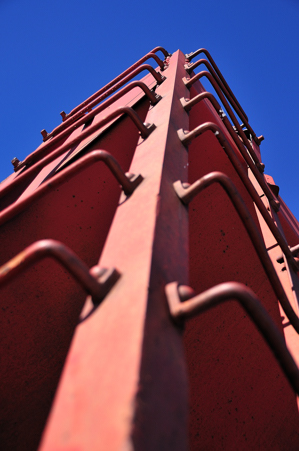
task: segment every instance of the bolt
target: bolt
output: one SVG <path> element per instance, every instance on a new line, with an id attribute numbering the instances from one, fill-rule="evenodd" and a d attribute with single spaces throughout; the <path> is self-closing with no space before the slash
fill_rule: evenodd
<path id="1" fill-rule="evenodd" d="M 91 268 L 90 268 L 89 272 L 95 279 L 99 280 L 102 275 L 106 272 L 106 269 L 100 267 L 96 265 Z"/>
<path id="2" fill-rule="evenodd" d="M 129 178 L 131 181 L 135 176 L 135 174 L 134 173 L 126 172 L 125 174 L 127 178 Z"/>
<path id="3" fill-rule="evenodd" d="M 191 298 L 195 296 L 195 292 L 194 291 L 191 287 L 185 285 L 181 285 L 178 287 L 178 291 L 180 299 L 182 302 L 186 301 Z"/>
<path id="4" fill-rule="evenodd" d="M 262 135 L 258 137 L 257 138 L 258 144 L 259 146 L 261 142 L 265 139 L 263 135 Z"/>
<path id="5" fill-rule="evenodd" d="M 11 162 L 13 165 L 15 171 L 19 170 L 18 169 L 19 164 L 20 166 L 20 160 L 18 158 L 14 157 L 11 161 Z"/>
<path id="6" fill-rule="evenodd" d="M 42 138 L 43 136 L 43 141 L 45 141 L 47 139 L 48 135 L 47 131 L 44 129 L 41 131 Z"/>
<path id="7" fill-rule="evenodd" d="M 258 162 L 257 167 L 261 173 L 263 173 L 265 168 L 265 164 L 263 163 L 259 163 Z"/>

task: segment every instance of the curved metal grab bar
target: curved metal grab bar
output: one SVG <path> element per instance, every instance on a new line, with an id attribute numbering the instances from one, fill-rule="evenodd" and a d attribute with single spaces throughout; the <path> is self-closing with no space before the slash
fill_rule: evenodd
<path id="1" fill-rule="evenodd" d="M 0 267 L 0 285 L 3 285 L 16 275 L 26 268 L 42 258 L 51 257 L 59 261 L 69 272 L 78 283 L 83 287 L 85 291 L 91 295 L 94 304 L 99 304 L 104 298 L 119 278 L 120 276 L 116 269 L 102 269 L 96 266 L 90 269 L 86 265 L 74 252 L 60 242 L 50 239 L 46 239 L 35 242 L 6 263 Z"/>
<path id="2" fill-rule="evenodd" d="M 0 213 L 0 225 L 1 225 L 22 211 L 30 206 L 32 202 L 45 194 L 49 191 L 63 183 L 67 177 L 71 177 L 82 171 L 86 167 L 91 165 L 98 161 L 102 161 L 111 171 L 123 188 L 124 192 L 128 195 L 132 193 L 138 185 L 142 182 L 143 178 L 141 175 L 128 174 L 124 174 L 118 163 L 110 153 L 102 150 L 95 151 L 92 151 L 57 174 L 43 183 L 40 187 L 31 193 L 28 197 L 14 203 Z"/>
<path id="3" fill-rule="evenodd" d="M 205 91 L 195 97 L 189 101 L 184 100 L 186 99 L 181 99 L 182 105 L 186 111 L 189 111 L 193 106 L 199 102 L 204 99 L 208 99 L 212 104 L 223 122 L 238 148 L 243 157 L 256 178 L 258 182 L 262 188 L 270 202 L 273 202 L 275 206 L 275 209 L 277 209 L 279 202 L 274 195 L 266 182 L 257 167 L 253 162 L 246 151 L 227 117 L 224 113 L 215 97 L 210 93 Z M 264 168 L 263 164 L 259 163 L 260 167 Z"/>
<path id="4" fill-rule="evenodd" d="M 295 393 L 299 396 L 299 372 L 297 366 L 284 341 L 280 333 L 267 312 L 261 304 L 253 291 L 241 283 L 233 282 L 222 283 L 190 299 L 181 302 L 180 293 L 192 292 L 189 287 L 179 287 L 177 281 L 166 285 L 165 290 L 171 316 L 176 322 L 194 316 L 210 309 L 226 301 L 232 300 L 236 300 L 240 303 L 255 325 L 272 351 Z"/>
<path id="5" fill-rule="evenodd" d="M 249 151 L 257 166 L 259 163 L 258 159 L 253 150 L 251 150 L 251 146 L 249 142 L 247 137 L 244 132 L 237 120 L 225 97 L 217 84 L 214 79 L 208 71 L 203 71 L 193 77 L 192 79 L 188 80 L 184 77 L 183 81 L 187 87 L 192 86 L 187 84 L 192 80 L 194 82 L 205 76 L 209 80 L 216 92 L 224 106 L 231 118 L 234 124 L 238 131 L 238 132 Z M 265 138 L 261 135 L 258 139 L 251 128 L 253 134 L 253 138 L 258 145 Z"/>
<path id="6" fill-rule="evenodd" d="M 190 61 L 201 53 L 204 53 L 210 62 L 217 74 L 220 79 L 230 94 L 241 110 L 247 121 L 248 121 L 248 118 L 246 114 L 235 96 L 218 67 L 209 52 L 205 48 L 201 48 L 196 51 L 185 55 L 188 60 L 189 61 Z M 188 69 L 192 70 L 192 64 Z"/>
<path id="7" fill-rule="evenodd" d="M 173 186 L 178 196 L 185 205 L 189 204 L 195 196 L 214 183 L 219 183 L 227 193 L 245 227 L 258 256 L 267 275 L 271 285 L 284 311 L 297 333 L 299 333 L 299 319 L 293 309 L 289 301 L 272 263 L 256 225 L 243 199 L 230 178 L 220 172 L 212 172 L 199 179 L 186 189 L 180 181 L 175 182 Z"/>
<path id="8" fill-rule="evenodd" d="M 248 129 L 250 130 L 251 128 L 248 123 L 247 119 L 236 103 L 231 95 L 217 75 L 216 72 L 208 61 L 204 59 L 201 59 L 192 65 L 192 70 L 193 70 L 202 64 L 204 64 L 209 71 L 212 76 L 217 83 L 224 94 L 238 115 L 242 120 Z M 190 74 L 191 71 L 189 67 L 186 71 Z"/>
<path id="9" fill-rule="evenodd" d="M 108 97 L 135 77 L 140 73 L 146 70 L 153 76 L 157 83 L 157 84 L 161 84 L 166 78 L 157 72 L 148 64 L 144 64 L 136 69 L 126 77 L 116 84 L 110 89 L 108 90 L 99 97 L 98 97 L 84 108 L 66 120 L 61 124 L 55 128 L 52 132 L 48 133 L 44 130 L 41 132 L 43 136 L 43 141 L 47 141 L 50 137 L 55 137 L 64 130 L 68 128 L 72 124 L 82 117 L 85 113 L 90 111 L 90 109 Z M 49 146 L 53 145 L 50 141 Z"/>
<path id="10" fill-rule="evenodd" d="M 86 130 L 82 131 L 79 135 L 38 161 L 23 172 L 8 185 L 3 188 L 0 192 L 0 198 L 2 197 L 14 187 L 18 185 L 32 174 L 36 172 L 37 169 L 42 168 L 76 145 L 112 120 L 123 114 L 127 114 L 133 121 L 140 131 L 141 135 L 144 139 L 157 127 L 153 124 L 143 124 L 136 112 L 131 107 L 120 107 L 97 123 L 88 127 Z"/>
<path id="11" fill-rule="evenodd" d="M 69 113 L 65 115 L 65 119 L 73 115 L 87 105 L 93 100 L 101 94 L 106 91 L 113 86 L 148 59 L 153 58 L 157 63 L 162 71 L 164 70 L 164 63 L 159 59 L 155 53 L 158 51 L 162 51 L 162 47 L 157 47 L 145 55 L 135 63 L 115 78 L 84 101 L 76 107 Z M 164 51 L 167 53 L 169 52 Z"/>
<path id="12" fill-rule="evenodd" d="M 160 46 L 158 46 L 156 47 L 148 53 L 158 53 L 156 52 L 161 51 L 163 54 L 165 58 L 165 59 L 172 56 L 172 54 L 166 51 L 166 49 Z"/>
<path id="13" fill-rule="evenodd" d="M 297 271 L 297 264 L 284 238 L 270 216 L 266 208 L 257 193 L 255 189 L 241 165 L 230 144 L 227 140 L 220 127 L 214 123 L 208 122 L 196 127 L 192 132 L 185 133 L 182 129 L 178 131 L 178 135 L 181 141 L 185 146 L 195 138 L 208 131 L 212 131 L 226 153 L 241 179 L 244 185 L 260 212 L 274 237 L 288 260 Z"/>
<path id="14" fill-rule="evenodd" d="M 43 146 L 39 148 L 27 156 L 23 161 L 16 164 L 14 168 L 15 172 L 19 171 L 19 169 L 35 160 L 39 155 L 42 152 L 49 149 L 58 142 L 60 141 L 61 137 L 65 136 L 64 134 L 60 134 L 58 137 L 54 137 L 50 140 L 46 142 Z M 161 78 L 160 74 L 154 71 L 152 67 L 148 65 L 142 65 L 127 78 L 124 82 L 119 84 L 120 85 L 114 88 L 117 89 L 121 87 L 121 86 L 144 70 L 148 70 L 155 78 L 156 80 L 158 79 L 160 84 L 165 78 Z M 75 119 L 71 118 L 70 122 L 64 127 L 64 124 L 61 124 L 62 128 L 58 131 L 62 131 L 74 122 L 76 119 L 81 118 L 85 123 L 87 115 L 82 117 L 81 112 Z M 118 93 L 111 98 L 111 103 L 113 103 L 119 97 L 114 98 L 120 94 Z M 152 95 L 149 97 L 151 101 L 155 100 L 151 97 L 155 95 L 150 91 Z M 114 89 L 109 93 L 109 95 L 113 93 Z M 70 133 L 67 129 L 66 134 Z M 59 127 L 53 130 L 58 130 Z M 102 100 L 106 97 L 104 96 L 101 100 Z M 99 102 L 95 102 L 96 105 Z M 106 107 L 108 105 L 105 103 Z M 122 95 L 125 93 L 124 91 Z"/>
<path id="15" fill-rule="evenodd" d="M 30 164 L 39 157 L 39 155 L 61 141 L 65 137 L 71 134 L 75 129 L 89 121 L 93 118 L 99 113 L 112 104 L 131 90 L 138 87 L 142 90 L 148 98 L 151 104 L 154 105 L 162 98 L 158 95 L 151 91 L 145 83 L 139 80 L 137 80 L 132 82 L 101 104 L 96 108 L 76 121 L 73 125 L 70 125 L 64 130 L 54 137 L 44 145 L 28 156 L 21 162 L 16 166 L 15 171 L 18 171 L 19 169 L 27 164 Z"/>

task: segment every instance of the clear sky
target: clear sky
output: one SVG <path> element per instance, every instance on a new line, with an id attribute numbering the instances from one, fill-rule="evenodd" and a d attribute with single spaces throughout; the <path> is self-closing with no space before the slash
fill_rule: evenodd
<path id="1" fill-rule="evenodd" d="M 179 49 L 188 54 L 203 46 L 209 50 L 249 118 L 249 122 L 257 134 L 266 136 L 261 146 L 263 161 L 266 166 L 265 173 L 271 175 L 280 187 L 280 194 L 299 220 L 298 174 L 299 150 L 298 138 L 299 106 L 299 93 L 297 88 L 299 65 L 298 51 L 299 37 L 299 0 L 252 0 L 248 2 L 233 0 L 204 0 L 144 2 L 134 0 L 125 2 L 90 0 L 79 2 L 72 0 L 0 0 L 1 70 L 0 76 L 1 96 L 1 116 L 0 179 L 2 180 L 12 172 L 11 158 L 16 157 L 22 160 L 41 143 L 40 129 L 50 131 L 61 122 L 60 110 L 69 111 L 157 45 L 164 46 L 170 53 Z M 204 87 L 210 90 L 208 82 L 203 80 Z"/>

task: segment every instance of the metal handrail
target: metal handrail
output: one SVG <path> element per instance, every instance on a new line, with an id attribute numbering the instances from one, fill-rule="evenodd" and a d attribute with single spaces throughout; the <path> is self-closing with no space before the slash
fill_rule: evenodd
<path id="1" fill-rule="evenodd" d="M 190 69 L 190 67 L 185 70 L 190 74 L 192 68 L 192 70 L 193 70 L 202 64 L 204 64 L 214 79 L 217 83 L 224 94 L 238 115 L 242 120 L 246 126 L 249 126 L 247 118 L 245 116 L 242 111 L 236 103 L 231 95 L 217 75 L 211 64 L 206 60 L 205 59 L 201 59 L 194 63 Z"/>
<path id="2" fill-rule="evenodd" d="M 261 174 L 257 167 L 249 156 L 227 117 L 224 113 L 218 102 L 213 94 L 205 91 L 195 97 L 191 100 L 187 101 L 185 99 L 181 99 L 182 105 L 186 111 L 190 111 L 192 107 L 199 102 L 204 99 L 208 99 L 212 104 L 226 127 L 230 135 L 233 139 L 243 157 L 263 190 L 268 199 L 271 204 L 273 203 L 275 210 L 279 206 L 279 202 L 276 198 Z M 262 168 L 265 166 L 259 163 Z"/>
<path id="3" fill-rule="evenodd" d="M 42 151 L 48 150 L 58 142 L 59 142 L 61 138 L 70 133 L 67 129 L 63 135 L 62 133 L 58 136 L 53 136 L 51 140 L 47 141 L 42 147 L 40 147 L 26 157 L 23 161 L 16 164 L 14 168 L 15 172 L 19 171 L 23 167 L 32 163 L 39 155 Z M 165 78 L 161 78 L 160 74 L 154 71 L 152 67 L 148 65 L 142 65 L 133 73 L 123 83 L 116 87 L 117 90 L 124 84 L 129 81 L 137 75 L 144 70 L 148 70 L 155 78 L 157 82 L 161 83 Z M 104 103 L 108 106 L 120 97 L 119 93 L 117 93 L 112 97 Z M 81 112 L 77 119 L 82 120 L 82 124 L 86 122 L 86 118 L 88 115 L 81 116 Z M 151 93 L 149 96 L 150 101 L 154 101 L 155 94 L 147 88 Z M 102 111 L 101 104 L 98 108 L 90 112 L 91 115 L 95 111 Z M 61 132 L 76 120 L 70 120 L 69 124 L 65 127 L 60 130 Z M 126 88 L 130 90 L 131 88 L 124 87 L 122 91 L 123 95 L 128 91 L 124 91 Z M 148 91 L 142 88 L 143 85 L 139 85 L 144 91 L 148 96 Z M 77 128 L 79 120 L 74 127 Z M 113 93 L 113 89 L 109 94 L 109 95 Z M 131 82 L 128 86 L 132 86 Z M 108 105 L 107 102 L 111 102 Z M 88 117 L 91 118 L 91 116 Z"/>
<path id="4" fill-rule="evenodd" d="M 237 300 L 242 306 L 247 313 L 270 348 L 291 386 L 297 395 L 299 395 L 299 372 L 296 364 L 275 324 L 256 296 L 253 291 L 241 283 L 233 282 L 222 283 L 207 290 L 202 293 L 182 302 L 182 297 L 185 298 L 180 293 L 191 292 L 189 287 L 180 287 L 177 281 L 166 285 L 165 290 L 171 317 L 177 322 L 187 318 L 193 317 L 214 307 L 226 301 L 233 300 Z"/>
<path id="5" fill-rule="evenodd" d="M 37 261 L 43 258 L 51 257 L 59 261 L 92 298 L 94 304 L 98 305 L 104 298 L 119 278 L 120 274 L 114 268 L 109 270 L 96 267 L 89 269 L 85 263 L 71 250 L 60 242 L 49 239 L 45 239 L 33 243 L 13 258 L 0 267 L 0 287 L 7 283 L 15 276 Z"/>
<path id="6" fill-rule="evenodd" d="M 284 311 L 297 333 L 299 333 L 299 319 L 293 309 L 289 301 L 265 247 L 264 243 L 253 219 L 244 201 L 231 179 L 221 172 L 212 172 L 202 177 L 187 188 L 184 188 L 180 181 L 175 182 L 173 186 L 178 196 L 185 205 L 189 204 L 193 198 L 214 183 L 219 183 L 223 188 L 229 197 L 233 204 L 235 209 L 243 223 L 245 227 L 260 261 L 267 275 L 271 285 Z"/>
<path id="7" fill-rule="evenodd" d="M 61 140 L 69 135 L 80 126 L 88 122 L 92 119 L 98 114 L 134 88 L 139 87 L 145 94 L 148 98 L 151 104 L 154 105 L 162 98 L 160 96 L 151 91 L 145 83 L 139 80 L 137 80 L 132 82 L 101 104 L 96 108 L 76 121 L 73 125 L 71 125 L 66 129 L 60 132 L 60 134 L 54 137 L 44 145 L 28 156 L 21 162 L 16 166 L 15 171 L 18 171 L 19 169 L 27 164 L 32 164 L 42 153 L 61 141 Z M 144 65 L 143 68 L 144 71 Z"/>
<path id="8" fill-rule="evenodd" d="M 208 71 L 203 71 L 195 75 L 192 79 L 188 79 L 184 78 L 183 81 L 187 87 L 191 87 L 189 86 L 193 85 L 188 83 L 192 81 L 193 83 L 203 77 L 205 77 L 209 80 L 223 104 L 225 108 L 229 114 L 234 124 L 243 140 L 246 144 L 246 147 L 251 148 L 250 144 L 243 130 L 237 120 L 232 110 L 229 105 L 229 104 L 218 85 L 214 79 Z M 251 129 L 253 138 L 258 146 L 263 139 L 264 139 L 263 135 L 257 138 L 250 126 L 246 128 Z M 252 157 L 257 164 L 257 157 L 252 150 Z"/>
<path id="9" fill-rule="evenodd" d="M 106 91 L 113 86 L 148 59 L 153 58 L 157 63 L 162 71 L 164 70 L 164 63 L 159 59 L 155 53 L 158 51 L 161 51 L 165 54 L 162 49 L 162 47 L 157 47 L 145 55 L 135 63 L 115 78 L 84 101 L 76 107 L 69 113 L 65 116 L 65 119 L 73 115 L 87 105 L 93 100 L 101 94 Z M 169 54 L 166 55 L 169 56 Z"/>
<path id="10" fill-rule="evenodd" d="M 98 97 L 84 108 L 77 113 L 67 119 L 61 124 L 55 128 L 52 132 L 48 133 L 44 130 L 42 130 L 43 140 L 44 142 L 49 140 L 51 138 L 56 136 L 75 122 L 82 117 L 85 113 L 90 111 L 92 107 L 104 100 L 128 82 L 134 78 L 140 73 L 145 70 L 146 70 L 153 76 L 157 83 L 157 84 L 161 84 L 166 78 L 159 73 L 154 70 L 149 64 L 145 64 L 140 66 L 131 73 L 108 90 Z"/>
<path id="11" fill-rule="evenodd" d="M 112 173 L 123 188 L 125 194 L 130 195 L 141 182 L 144 178 L 140 175 L 135 175 L 133 174 L 125 175 L 118 163 L 110 153 L 102 150 L 97 150 L 89 153 L 60 172 L 43 183 L 39 188 L 34 191 L 27 197 L 19 201 L 17 201 L 8 207 L 0 213 L 0 225 L 11 219 L 33 203 L 32 202 L 39 198 L 56 187 L 64 183 L 65 179 L 73 176 L 80 172 L 85 168 L 93 164 L 98 161 L 102 161 L 110 169 Z"/>
<path id="12" fill-rule="evenodd" d="M 201 48 L 196 51 L 185 55 L 188 60 L 189 61 L 190 61 L 201 53 L 204 53 L 210 62 L 217 74 L 220 79 L 230 94 L 241 110 L 247 121 L 248 121 L 248 118 L 246 114 L 226 81 L 211 55 L 205 48 Z M 190 69 L 192 70 L 192 65 L 190 65 Z"/>
<path id="13" fill-rule="evenodd" d="M 87 129 L 82 131 L 79 135 L 63 145 L 31 166 L 15 178 L 10 184 L 5 186 L 0 192 L 0 198 L 2 197 L 13 188 L 22 182 L 31 175 L 35 173 L 37 169 L 42 168 L 76 145 L 112 120 L 123 114 L 127 114 L 134 122 L 140 131 L 141 135 L 144 139 L 156 128 L 154 124 L 143 124 L 136 112 L 131 107 L 120 107 L 114 111 L 97 123 L 88 127 Z"/>
<path id="14" fill-rule="evenodd" d="M 297 271 L 297 264 L 284 238 L 270 216 L 266 208 L 248 177 L 233 150 L 233 149 L 219 126 L 211 122 L 207 122 L 195 128 L 193 131 L 186 133 L 182 129 L 178 131 L 178 136 L 182 143 L 186 146 L 195 138 L 208 131 L 212 131 L 223 149 L 226 153 L 241 179 L 244 185 L 260 212 L 274 237 L 288 260 Z"/>

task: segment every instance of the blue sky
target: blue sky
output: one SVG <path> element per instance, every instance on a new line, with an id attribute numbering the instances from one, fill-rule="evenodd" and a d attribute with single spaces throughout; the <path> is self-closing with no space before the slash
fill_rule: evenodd
<path id="1" fill-rule="evenodd" d="M 252 0 L 248 2 L 233 0 L 213 0 L 180 2 L 100 1 L 88 0 L 84 3 L 67 0 L 38 1 L 34 0 L 0 0 L 0 35 L 2 63 L 0 76 L 1 102 L 1 119 L 0 176 L 1 181 L 12 172 L 11 159 L 16 156 L 21 160 L 41 143 L 40 129 L 50 131 L 61 122 L 60 110 L 69 111 L 157 45 L 164 46 L 170 53 L 179 49 L 187 54 L 201 47 L 207 47 L 245 111 L 256 134 L 266 136 L 261 146 L 263 161 L 266 166 L 265 173 L 270 174 L 280 187 L 280 194 L 297 218 L 299 218 L 298 178 L 299 146 L 297 141 L 299 116 L 299 93 L 297 88 L 299 65 L 298 53 L 299 35 L 299 0 Z M 203 85 L 210 91 L 209 83 L 204 80 Z"/>

